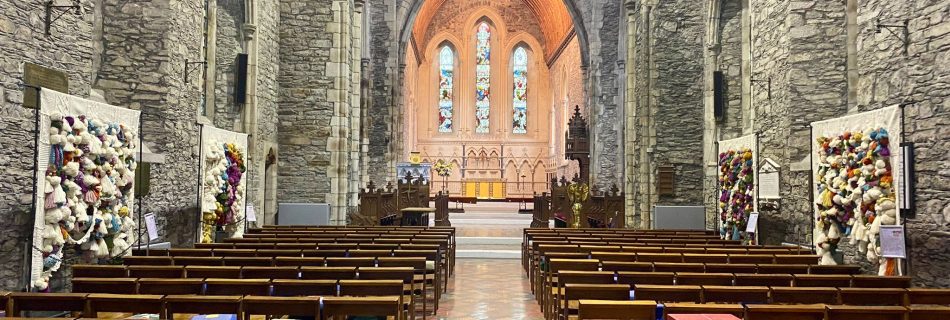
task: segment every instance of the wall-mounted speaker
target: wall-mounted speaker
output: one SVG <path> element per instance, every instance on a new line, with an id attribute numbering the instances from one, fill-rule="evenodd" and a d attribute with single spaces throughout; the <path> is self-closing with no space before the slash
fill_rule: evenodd
<path id="1" fill-rule="evenodd" d="M 719 121 L 723 120 L 724 116 L 726 102 L 725 97 L 725 79 L 723 71 L 714 71 L 713 75 L 714 89 L 714 115 L 716 120 Z"/>
<path id="2" fill-rule="evenodd" d="M 248 70 L 248 55 L 243 53 L 237 55 L 235 71 L 234 92 L 234 102 L 239 105 L 246 103 Z"/>

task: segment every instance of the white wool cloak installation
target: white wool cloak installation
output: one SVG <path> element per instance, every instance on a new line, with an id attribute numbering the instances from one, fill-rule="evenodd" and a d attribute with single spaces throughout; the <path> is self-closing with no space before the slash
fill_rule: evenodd
<path id="1" fill-rule="evenodd" d="M 33 239 L 31 262 L 31 287 L 37 290 L 46 290 L 52 273 L 59 269 L 63 256 L 62 248 L 66 245 L 78 245 L 87 263 L 127 255 L 129 249 L 138 238 L 135 234 L 134 207 L 134 174 L 139 147 L 140 112 L 80 98 L 48 89 L 40 89 L 40 97 L 36 167 L 35 176 L 36 185 Z"/>
<path id="2" fill-rule="evenodd" d="M 201 157 L 199 165 L 200 179 L 199 187 L 200 205 L 201 211 L 198 218 L 199 224 L 197 232 L 198 242 L 213 242 L 214 225 L 210 225 L 205 222 L 217 208 L 217 196 L 226 190 L 228 182 L 223 174 L 227 171 L 229 162 L 226 158 L 226 145 L 233 145 L 239 152 L 245 169 L 237 186 L 233 205 L 229 209 L 233 210 L 234 215 L 230 223 L 224 225 L 229 237 L 243 237 L 245 225 L 246 187 L 250 171 L 250 166 L 248 162 L 248 135 L 204 125 L 201 130 Z"/>
<path id="3" fill-rule="evenodd" d="M 846 239 L 869 261 L 879 266 L 879 274 L 885 273 L 887 259 L 882 257 L 879 242 L 880 225 L 899 225 L 901 215 L 896 205 L 902 201 L 902 177 L 897 176 L 903 168 L 900 146 L 902 141 L 901 108 L 897 105 L 812 123 L 812 135 L 811 148 L 814 221 L 815 227 L 813 240 L 816 250 L 821 257 L 820 264 L 837 264 L 833 257 L 837 244 Z"/>

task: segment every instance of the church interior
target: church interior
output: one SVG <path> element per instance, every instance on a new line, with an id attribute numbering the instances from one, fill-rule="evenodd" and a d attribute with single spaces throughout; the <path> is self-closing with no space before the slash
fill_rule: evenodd
<path id="1" fill-rule="evenodd" d="M 7 221 L 0 231 L 0 318 L 97 319 L 480 319 L 568 320 L 577 319 L 680 320 L 692 319 L 950 320 L 950 64 L 950 0 L 0 0 L 0 219 Z"/>

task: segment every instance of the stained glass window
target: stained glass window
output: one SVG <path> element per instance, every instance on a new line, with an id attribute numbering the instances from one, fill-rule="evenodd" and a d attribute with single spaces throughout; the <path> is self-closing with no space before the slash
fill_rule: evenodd
<path id="1" fill-rule="evenodd" d="M 479 25 L 477 33 L 476 60 L 476 133 L 489 133 L 490 105 L 490 41 L 491 31 L 489 25 L 484 22 Z"/>
<path id="2" fill-rule="evenodd" d="M 439 56 L 440 83 L 439 86 L 439 132 L 446 133 L 452 132 L 453 118 L 453 93 L 454 57 L 454 53 L 450 47 L 446 46 L 441 49 Z"/>
<path id="3" fill-rule="evenodd" d="M 527 133 L 527 93 L 528 79 L 527 75 L 528 69 L 528 59 L 526 50 L 521 46 L 515 50 L 513 57 L 513 113 L 512 132 L 516 134 L 523 134 Z"/>

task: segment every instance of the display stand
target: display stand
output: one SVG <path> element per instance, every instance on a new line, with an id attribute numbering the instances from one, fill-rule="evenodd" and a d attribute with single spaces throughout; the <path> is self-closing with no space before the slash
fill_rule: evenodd
<path id="1" fill-rule="evenodd" d="M 889 259 L 880 257 L 879 237 L 880 225 L 902 225 L 903 214 L 898 206 L 906 195 L 902 191 L 904 168 L 900 147 L 903 141 L 903 109 L 897 105 L 823 121 L 812 122 L 812 170 L 814 226 L 813 242 L 818 254 L 822 256 L 820 264 L 837 264 L 833 257 L 837 252 L 837 244 L 846 239 L 858 247 L 859 255 L 880 266 L 879 275 L 903 274 L 900 259 Z"/>

